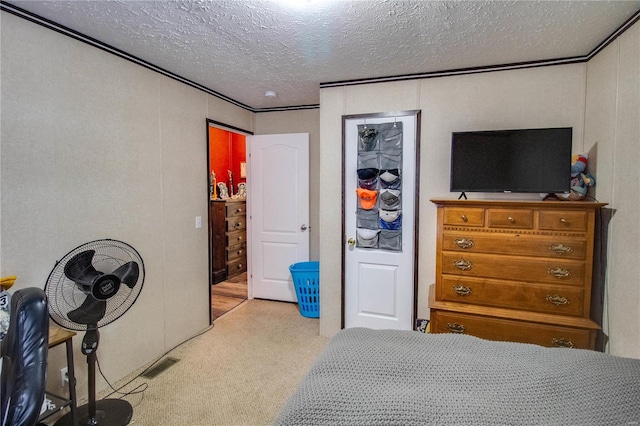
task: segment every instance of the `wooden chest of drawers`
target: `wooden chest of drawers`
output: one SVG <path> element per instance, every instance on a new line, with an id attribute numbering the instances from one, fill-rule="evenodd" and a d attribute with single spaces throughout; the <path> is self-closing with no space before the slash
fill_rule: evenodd
<path id="1" fill-rule="evenodd" d="M 212 200 L 210 204 L 211 228 L 211 277 L 214 284 L 241 273 L 247 271 L 246 238 L 246 200 Z"/>
<path id="2" fill-rule="evenodd" d="M 542 201 L 432 200 L 438 207 L 438 229 L 436 249 L 436 282 L 430 288 L 431 331 L 438 333 L 465 333 L 492 340 L 504 340 L 538 344 L 545 346 L 561 346 L 594 349 L 596 333 L 600 328 L 591 314 L 593 255 L 596 211 L 606 204 L 601 203 L 581 202 Z"/>

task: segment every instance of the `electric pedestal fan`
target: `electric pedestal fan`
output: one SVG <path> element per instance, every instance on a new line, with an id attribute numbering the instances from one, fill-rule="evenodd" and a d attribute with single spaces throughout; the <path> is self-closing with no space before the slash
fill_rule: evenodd
<path id="1" fill-rule="evenodd" d="M 99 341 L 99 333 L 98 329 L 118 319 L 133 305 L 140 293 L 144 282 L 144 264 L 138 252 L 128 244 L 117 240 L 103 239 L 86 243 L 71 251 L 56 263 L 47 280 L 45 287 L 49 305 L 49 313 L 52 320 L 63 328 L 86 332 L 82 341 L 81 351 L 87 357 L 88 369 L 88 403 L 77 408 L 77 417 L 80 425 L 126 426 L 133 416 L 133 408 L 127 401 L 120 399 L 104 399 L 97 402 L 95 393 L 97 352 Z M 55 423 L 56 426 L 75 425 L 70 411 Z"/>

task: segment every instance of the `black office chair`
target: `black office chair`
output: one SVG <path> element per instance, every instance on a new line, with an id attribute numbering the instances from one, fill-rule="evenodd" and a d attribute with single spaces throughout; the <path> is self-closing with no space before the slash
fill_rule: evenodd
<path id="1" fill-rule="evenodd" d="M 26 288 L 15 291 L 11 298 L 11 307 L 9 328 L 0 346 L 0 354 L 3 360 L 2 364 L 0 402 L 1 426 L 32 426 L 37 424 L 45 394 L 49 328 L 49 319 L 46 296 L 43 290 L 38 288 Z"/>

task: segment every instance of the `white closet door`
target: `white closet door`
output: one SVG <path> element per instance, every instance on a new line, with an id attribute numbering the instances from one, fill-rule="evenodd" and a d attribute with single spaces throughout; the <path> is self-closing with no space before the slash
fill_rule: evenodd
<path id="1" fill-rule="evenodd" d="M 416 184 L 417 171 L 416 166 L 417 122 L 419 115 L 415 112 L 411 112 L 404 116 L 397 116 L 354 118 L 345 117 L 344 153 L 345 157 L 344 184 L 345 260 L 345 310 L 344 315 L 346 327 L 367 327 L 377 329 L 413 329 L 414 319 L 414 290 L 416 278 L 414 273 L 415 253 L 414 241 L 416 217 L 415 210 L 417 201 Z M 365 125 L 369 126 L 384 123 L 396 123 L 402 127 L 401 208 L 401 246 L 393 249 L 368 248 L 359 243 L 357 232 L 360 224 L 356 214 L 360 201 L 355 189 L 359 187 L 358 171 L 363 165 L 358 162 L 359 144 L 358 133 Z M 384 171 L 386 166 L 378 164 L 379 171 Z M 381 188 L 378 183 L 378 195 Z M 380 206 L 380 199 L 376 205 Z"/>

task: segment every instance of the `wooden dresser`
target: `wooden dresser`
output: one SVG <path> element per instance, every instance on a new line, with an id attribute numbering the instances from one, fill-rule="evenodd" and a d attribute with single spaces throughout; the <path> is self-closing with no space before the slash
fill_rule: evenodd
<path id="1" fill-rule="evenodd" d="M 437 206 L 436 283 L 430 287 L 431 333 L 465 333 L 487 339 L 532 343 L 550 347 L 569 347 L 594 349 L 600 320 L 591 316 L 593 255 L 596 213 L 605 203 L 558 201 L 519 201 L 451 200 L 433 199 Z"/>
<path id="2" fill-rule="evenodd" d="M 211 200 L 210 204 L 211 230 L 211 276 L 214 284 L 239 274 L 247 270 L 246 241 L 246 200 Z"/>

